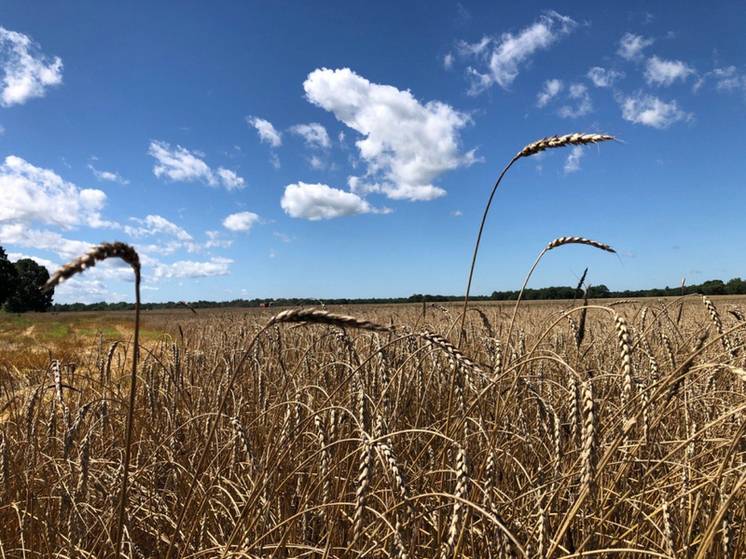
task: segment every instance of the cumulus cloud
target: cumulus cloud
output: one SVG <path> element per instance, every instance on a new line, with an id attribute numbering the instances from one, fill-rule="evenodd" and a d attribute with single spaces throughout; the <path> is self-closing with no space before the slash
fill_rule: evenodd
<path id="1" fill-rule="evenodd" d="M 568 174 L 576 172 L 580 170 L 580 162 L 582 157 L 584 153 L 582 146 L 573 146 L 573 147 L 567 157 L 564 166 L 564 173 Z"/>
<path id="2" fill-rule="evenodd" d="M 355 142 L 361 158 L 368 166 L 364 177 L 350 177 L 349 182 L 356 184 L 359 192 L 379 191 L 394 199 L 427 200 L 446 194 L 443 189 L 432 184 L 441 173 L 475 162 L 474 152 L 460 153 L 458 131 L 470 122 L 468 115 L 455 110 L 449 105 L 436 101 L 421 103 L 408 91 L 403 91 L 392 86 L 373 83 L 347 68 L 333 70 L 324 68 L 310 72 L 304 84 L 307 99 L 312 103 L 334 114 L 337 119 L 363 136 Z"/>
<path id="3" fill-rule="evenodd" d="M 12 223 L 4 224 L 0 222 L 0 244 L 4 246 L 13 245 L 19 247 L 50 251 L 59 255 L 64 261 L 77 257 L 92 248 L 93 244 L 83 241 L 65 238 L 60 234 L 52 231 L 33 229 L 24 224 L 18 223 Z"/>
<path id="4" fill-rule="evenodd" d="M 577 27 L 577 22 L 552 10 L 542 15 L 539 20 L 515 34 L 505 32 L 499 39 L 486 37 L 474 44 L 463 43 L 459 44 L 459 53 L 479 57 L 487 67 L 482 71 L 470 66 L 467 71 L 472 81 L 469 92 L 476 95 L 496 83 L 505 90 L 518 78 L 520 66 L 528 63 L 533 55 L 539 51 L 548 49 L 562 37 L 569 34 Z"/>
<path id="5" fill-rule="evenodd" d="M 678 80 L 685 81 L 690 75 L 694 74 L 694 70 L 681 60 L 668 60 L 662 59 L 656 56 L 653 56 L 647 60 L 645 72 L 645 79 L 649 85 L 665 86 L 669 86 Z"/>
<path id="6" fill-rule="evenodd" d="M 126 179 L 117 173 L 112 171 L 100 170 L 96 168 L 91 164 L 87 164 L 89 169 L 96 178 L 102 181 L 113 182 L 125 185 L 129 184 L 129 180 Z"/>
<path id="7" fill-rule="evenodd" d="M 62 61 L 59 57 L 55 57 L 50 61 L 40 52 L 39 48 L 27 35 L 0 27 L 0 66 L 3 72 L 3 86 L 0 95 L 0 105 L 7 107 L 18 104 L 22 104 L 32 98 L 44 96 L 48 87 L 60 85 L 62 81 Z"/>
<path id="8" fill-rule="evenodd" d="M 595 66 L 595 67 L 590 68 L 587 74 L 588 79 L 592 82 L 595 87 L 606 88 L 613 86 L 615 82 L 624 77 L 624 73 L 622 72 L 611 69 L 606 69 L 602 67 Z"/>
<path id="9" fill-rule="evenodd" d="M 589 113 L 593 110 L 591 99 L 586 86 L 581 84 L 571 84 L 568 91 L 568 98 L 574 103 L 565 105 L 559 108 L 558 113 L 561 118 L 575 118 L 583 116 Z"/>
<path id="10" fill-rule="evenodd" d="M 235 232 L 247 232 L 251 229 L 253 225 L 259 221 L 259 217 L 256 213 L 245 211 L 228 215 L 223 221 L 223 225 L 225 228 Z"/>
<path id="11" fill-rule="evenodd" d="M 246 122 L 251 126 L 255 128 L 259 137 L 261 142 L 266 143 L 275 148 L 281 146 L 282 142 L 281 133 L 275 129 L 272 123 L 267 120 L 257 117 L 246 117 Z"/>
<path id="12" fill-rule="evenodd" d="M 664 129 L 677 122 L 691 119 L 692 115 L 682 110 L 675 100 L 668 102 L 664 101 L 657 97 L 646 94 L 638 93 L 631 96 L 620 97 L 618 101 L 622 110 L 622 115 L 625 120 L 659 129 Z"/>
<path id="13" fill-rule="evenodd" d="M 563 84 L 561 80 L 557 79 L 551 79 L 546 81 L 545 82 L 543 88 L 537 96 L 537 105 L 540 109 L 544 107 L 563 89 Z"/>
<path id="14" fill-rule="evenodd" d="M 325 184 L 310 184 L 302 182 L 286 185 L 281 202 L 281 206 L 285 213 L 294 218 L 304 218 L 314 221 L 370 212 L 374 210 L 368 202 L 356 194 L 331 187 Z"/>
<path id="15" fill-rule="evenodd" d="M 178 182 L 201 182 L 213 186 L 223 186 L 229 190 L 244 188 L 246 183 L 244 179 L 231 170 L 221 167 L 214 171 L 198 154 L 178 145 L 173 149 L 167 142 L 152 140 L 148 152 L 157 161 L 152 170 L 156 177 Z"/>
<path id="16" fill-rule="evenodd" d="M 654 40 L 653 39 L 627 32 L 620 38 L 617 54 L 627 60 L 638 60 L 642 57 L 644 49 L 653 44 Z"/>
<path id="17" fill-rule="evenodd" d="M 103 191 L 95 189 L 82 189 L 63 179 L 52 170 L 37 167 L 17 156 L 11 155 L 6 157 L 0 168 L 0 191 L 2 195 L 2 202 L 0 206 L 0 223 L 22 222 L 27 223 L 35 222 L 58 226 L 67 229 L 82 225 L 93 227 L 111 227 L 117 225 L 102 219 L 101 212 L 106 202 L 106 196 Z"/>
<path id="18" fill-rule="evenodd" d="M 323 125 L 313 122 L 315 123 L 293 125 L 290 129 L 292 133 L 302 137 L 307 145 L 311 147 L 324 148 L 329 148 L 331 144 L 329 136 Z"/>

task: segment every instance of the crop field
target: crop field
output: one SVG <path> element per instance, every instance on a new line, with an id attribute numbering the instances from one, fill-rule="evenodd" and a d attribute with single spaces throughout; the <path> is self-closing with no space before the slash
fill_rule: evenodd
<path id="1" fill-rule="evenodd" d="M 111 557 L 118 540 L 127 557 L 738 557 L 746 554 L 746 443 L 743 308 L 741 299 L 691 297 L 659 300 L 523 303 L 511 328 L 514 303 L 471 304 L 460 336 L 460 305 L 353 306 L 341 308 L 142 312 L 132 420 L 127 417 L 132 368 L 134 312 L 1 316 L 0 381 L 3 405 L 0 428 L 0 551 L 4 557 Z"/>

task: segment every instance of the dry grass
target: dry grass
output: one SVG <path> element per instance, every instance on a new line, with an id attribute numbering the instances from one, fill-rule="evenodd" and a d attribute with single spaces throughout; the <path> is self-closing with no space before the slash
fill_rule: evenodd
<path id="1" fill-rule="evenodd" d="M 131 556 L 181 556 L 474 557 L 611 555 L 634 556 L 740 556 L 745 553 L 744 516 L 746 470 L 743 323 L 718 314 L 730 348 L 713 332 L 710 306 L 688 297 L 679 324 L 675 321 L 676 303 L 661 301 L 600 307 L 589 302 L 585 337 L 579 348 L 566 317 L 570 303 L 526 304 L 516 325 L 521 336 L 510 345 L 496 341 L 507 332 L 512 305 L 483 305 L 468 320 L 461 350 L 447 342 L 459 312 L 428 311 L 425 325 L 419 305 L 330 309 L 328 314 L 291 312 L 272 321 L 268 311 L 174 313 L 173 335 L 142 347 L 135 411 L 129 496 L 122 553 Z M 123 339 L 115 347 L 93 341 L 76 355 L 74 376 L 69 359 L 19 371 L 6 362 L 0 374 L 7 403 L 0 435 L 0 539 L 4 556 L 112 556 L 122 480 L 132 340 Z M 239 366 L 253 337 L 257 340 Z M 228 395 L 219 418 L 221 396 Z"/>

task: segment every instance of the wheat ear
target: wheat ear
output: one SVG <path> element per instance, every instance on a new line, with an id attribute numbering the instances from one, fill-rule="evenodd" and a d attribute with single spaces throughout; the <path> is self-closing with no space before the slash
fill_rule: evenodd
<path id="1" fill-rule="evenodd" d="M 120 258 L 132 267 L 135 277 L 135 326 L 133 346 L 133 360 L 130 384 L 129 405 L 127 419 L 124 464 L 121 491 L 115 536 L 115 556 L 120 555 L 126 513 L 129 464 L 131 456 L 131 447 L 134 419 L 134 409 L 136 396 L 137 364 L 139 352 L 140 287 L 141 279 L 141 268 L 139 256 L 134 248 L 121 242 L 99 244 L 87 253 L 64 265 L 54 273 L 46 283 L 43 289 L 48 290 L 53 288 L 61 282 L 93 266 L 98 262 L 111 258 Z"/>
<path id="2" fill-rule="evenodd" d="M 611 253 L 617 253 L 612 247 L 605 243 L 578 236 L 563 236 L 555 239 L 546 245 L 539 254 L 528 273 L 525 279 L 515 304 L 510 324 L 508 329 L 507 342 L 509 347 L 512 332 L 519 304 L 520 304 L 523 294 L 532 275 L 543 256 L 548 252 L 561 246 L 569 244 L 581 244 L 589 246 Z"/>
<path id="3" fill-rule="evenodd" d="M 612 135 L 597 134 L 571 133 L 566 135 L 545 137 L 526 146 L 511 159 L 501 172 L 494 185 L 487 201 L 480 224 L 474 248 L 463 306 L 459 336 L 459 347 L 463 333 L 470 291 L 481 239 L 488 214 L 495 194 L 504 176 L 513 164 L 521 158 L 527 157 L 548 149 L 560 148 L 571 145 L 581 145 L 608 141 L 616 139 Z"/>

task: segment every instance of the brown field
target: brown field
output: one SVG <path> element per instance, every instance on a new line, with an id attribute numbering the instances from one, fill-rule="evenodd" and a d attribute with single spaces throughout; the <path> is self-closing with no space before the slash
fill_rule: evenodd
<path id="1" fill-rule="evenodd" d="M 744 322 L 729 311 L 745 308 L 742 298 L 713 298 L 713 306 L 693 295 L 684 299 L 590 302 L 586 315 L 578 302 L 521 303 L 511 338 L 507 337 L 514 303 L 472 303 L 458 350 L 460 305 L 421 305 L 351 306 L 307 316 L 284 315 L 267 329 L 268 320 L 284 309 L 143 312 L 127 506 L 123 520 L 123 554 L 128 557 L 480 557 L 746 557 L 746 379 Z M 113 557 L 122 484 L 134 312 L 0 315 L 0 557 Z"/>

